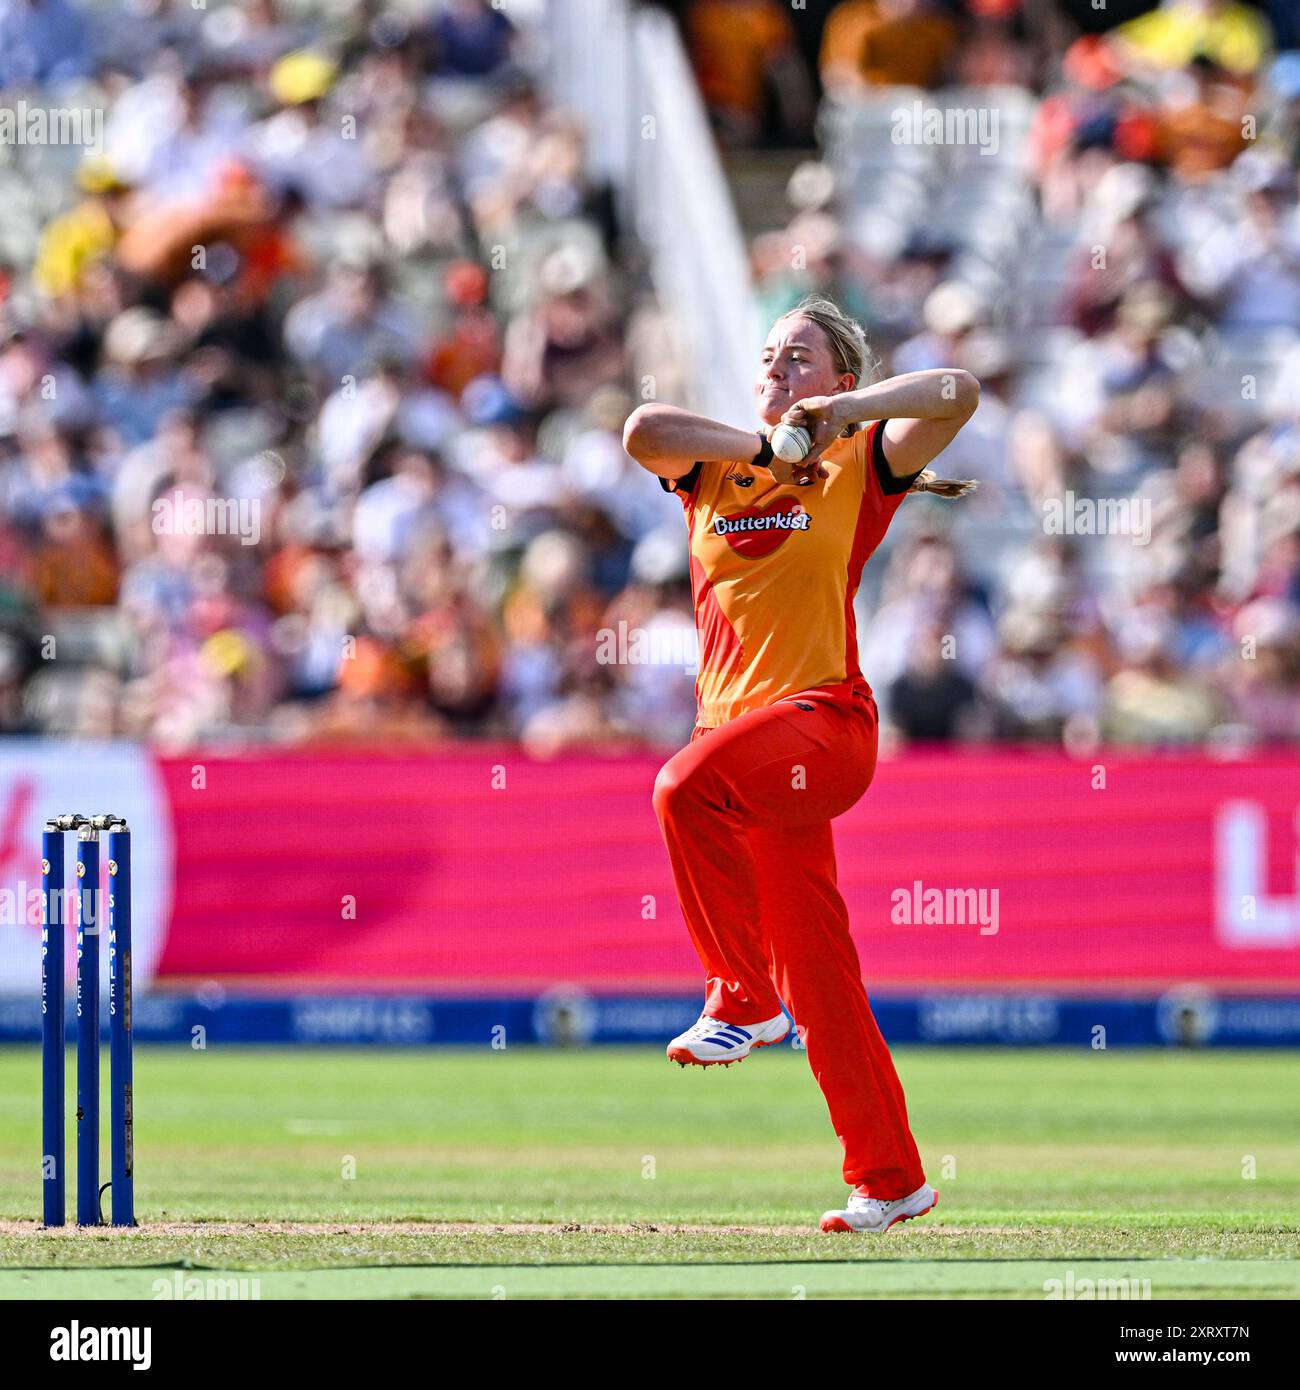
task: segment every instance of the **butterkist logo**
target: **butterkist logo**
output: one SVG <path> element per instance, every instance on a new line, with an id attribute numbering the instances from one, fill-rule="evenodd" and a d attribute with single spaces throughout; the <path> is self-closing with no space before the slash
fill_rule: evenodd
<path id="1" fill-rule="evenodd" d="M 795 498 L 784 498 L 762 508 L 755 507 L 729 516 L 715 516 L 712 523 L 715 534 L 725 537 L 735 551 L 748 558 L 756 558 L 771 553 L 784 542 L 792 531 L 808 531 L 812 517 Z"/>

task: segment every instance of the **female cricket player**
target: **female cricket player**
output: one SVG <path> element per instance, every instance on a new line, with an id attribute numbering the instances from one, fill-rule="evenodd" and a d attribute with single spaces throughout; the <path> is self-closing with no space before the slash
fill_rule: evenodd
<path id="1" fill-rule="evenodd" d="M 871 689 L 860 672 L 853 602 L 863 569 L 909 491 L 958 497 L 975 485 L 937 478 L 926 467 L 954 438 L 979 403 L 979 384 L 967 371 L 938 369 L 911 373 L 863 386 L 870 364 L 864 331 L 829 300 L 813 295 L 777 320 L 767 336 L 754 389 L 761 428 L 751 433 L 665 404 L 644 404 L 627 419 L 623 441 L 629 453 L 681 499 L 688 527 L 693 598 L 701 649 L 696 688 L 699 716 L 690 740 L 661 770 L 652 796 L 684 918 L 707 975 L 707 995 L 699 1022 L 668 1044 L 669 1059 L 698 1066 L 727 1065 L 788 1036 L 790 1011 L 844 1149 L 843 1177 L 853 1188 L 845 1206 L 822 1216 L 821 1230 L 878 1232 L 933 1209 L 939 1194 L 926 1182 L 895 1067 L 871 1012 L 836 875 L 831 822 L 855 804 L 873 780 L 879 718 Z M 775 458 L 769 434 L 780 423 L 804 427 L 811 439 L 807 456 L 795 465 Z"/>

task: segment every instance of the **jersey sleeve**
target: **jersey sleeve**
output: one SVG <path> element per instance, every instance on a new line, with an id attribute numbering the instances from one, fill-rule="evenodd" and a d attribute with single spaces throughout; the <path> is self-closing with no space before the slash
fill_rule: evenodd
<path id="1" fill-rule="evenodd" d="M 910 475 L 895 477 L 891 472 L 885 452 L 885 431 L 886 420 L 878 420 L 865 433 L 867 437 L 862 446 L 866 455 L 864 460 L 868 474 L 874 476 L 884 498 L 901 498 L 910 488 L 925 467 L 919 469 Z"/>
<path id="2" fill-rule="evenodd" d="M 677 494 L 684 505 L 689 503 L 698 486 L 703 469 L 703 461 L 696 461 L 687 473 L 676 479 L 659 477 L 660 486 L 667 492 Z"/>

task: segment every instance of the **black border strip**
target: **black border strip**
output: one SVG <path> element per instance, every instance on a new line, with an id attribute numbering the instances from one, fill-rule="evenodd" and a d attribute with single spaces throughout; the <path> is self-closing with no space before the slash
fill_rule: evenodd
<path id="1" fill-rule="evenodd" d="M 667 492 L 681 491 L 688 494 L 697 484 L 703 466 L 702 461 L 696 461 L 691 469 L 685 474 L 675 479 L 659 477 L 661 487 Z"/>
<path id="2" fill-rule="evenodd" d="M 872 449 L 873 464 L 882 490 L 887 497 L 907 492 L 911 486 L 924 470 L 924 466 L 908 477 L 895 477 L 890 470 L 889 464 L 884 451 L 884 429 L 887 421 L 882 419 L 878 423 L 873 436 Z"/>

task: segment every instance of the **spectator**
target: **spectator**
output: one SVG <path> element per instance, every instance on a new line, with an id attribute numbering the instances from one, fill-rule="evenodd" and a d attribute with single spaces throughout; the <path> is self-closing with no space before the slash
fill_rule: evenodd
<path id="1" fill-rule="evenodd" d="M 823 85 L 830 91 L 850 92 L 864 85 L 870 87 L 912 86 L 931 87 L 939 81 L 957 48 L 957 30 L 951 19 L 928 0 L 846 0 L 831 14 L 821 58 Z"/>
<path id="2" fill-rule="evenodd" d="M 685 19 L 687 42 L 700 90 L 722 143 L 729 146 L 751 146 L 761 134 L 769 84 L 778 102 L 785 131 L 796 144 L 806 137 L 812 118 L 809 81 L 797 49 L 793 27 L 785 9 L 775 0 L 690 0 Z"/>
<path id="3" fill-rule="evenodd" d="M 1166 0 L 1156 9 L 1120 27 L 1116 36 L 1121 56 L 1164 70 L 1186 69 L 1201 57 L 1237 75 L 1253 74 L 1261 67 L 1272 46 L 1268 22 L 1255 8 L 1232 0 Z"/>
<path id="4" fill-rule="evenodd" d="M 1237 196 L 1240 216 L 1220 222 L 1199 246 L 1189 251 L 1186 261 L 1200 291 L 1219 303 L 1219 323 L 1233 329 L 1293 328 L 1300 323 L 1300 224 L 1295 205 L 1295 173 L 1284 161 L 1265 155 L 1262 159 L 1238 162 Z"/>
<path id="5" fill-rule="evenodd" d="M 1178 178 L 1189 183 L 1203 182 L 1209 175 L 1227 168 L 1246 145 L 1247 94 L 1236 84 L 1222 80 L 1224 74 L 1206 59 L 1197 57 L 1189 67 L 1181 82 L 1169 84 L 1165 101 L 1156 118 L 1156 156 Z"/>
<path id="6" fill-rule="evenodd" d="M 893 683 L 889 691 L 889 706 L 893 713 L 893 726 L 910 741 L 952 741 L 963 732 L 963 723 L 973 711 L 976 699 L 976 686 L 943 656 L 943 634 L 934 627 L 916 634 L 905 670 Z"/>
<path id="7" fill-rule="evenodd" d="M 286 317 L 284 330 L 286 346 L 293 356 L 322 379 L 336 384 L 346 376 L 354 376 L 374 360 L 390 357 L 403 361 L 414 359 L 420 337 L 410 309 L 385 292 L 385 276 L 379 265 L 340 260 L 331 268 L 326 289 L 297 303 Z"/>
<path id="8" fill-rule="evenodd" d="M 65 82 L 85 76 L 94 69 L 99 40 L 93 25 L 81 9 L 65 0 L 0 0 L 0 88 L 25 87 Z"/>
<path id="9" fill-rule="evenodd" d="M 430 32 L 436 51 L 435 72 L 471 79 L 487 77 L 496 73 L 509 61 L 515 40 L 515 31 L 506 14 L 487 0 L 451 0 L 431 18 Z"/>

